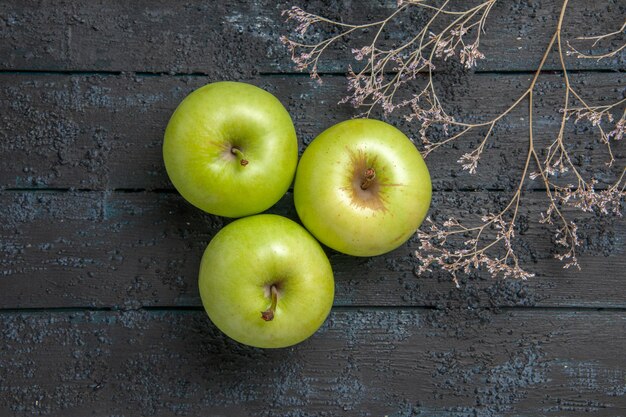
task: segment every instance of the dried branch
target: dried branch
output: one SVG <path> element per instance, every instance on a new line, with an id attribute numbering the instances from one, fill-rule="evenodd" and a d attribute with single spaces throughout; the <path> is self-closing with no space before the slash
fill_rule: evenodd
<path id="1" fill-rule="evenodd" d="M 338 34 L 315 44 L 300 43 L 284 36 L 282 40 L 290 50 L 298 69 L 308 70 L 313 78 L 320 79 L 317 72 L 319 59 L 328 47 L 343 37 L 354 32 L 374 29 L 371 43 L 352 49 L 353 59 L 365 63 L 358 72 L 349 67 L 348 84 L 349 95 L 342 100 L 364 110 L 363 116 L 369 116 L 375 107 L 380 107 L 386 115 L 399 109 L 408 110 L 406 120 L 419 122 L 424 156 L 481 128 L 489 128 L 481 141 L 472 151 L 462 155 L 458 161 L 462 169 L 474 174 L 486 145 L 493 137 L 494 129 L 503 118 L 521 106 L 528 106 L 528 149 L 517 187 L 503 209 L 482 216 L 479 225 L 470 227 L 452 218 L 439 225 L 428 219 L 418 233 L 420 245 L 416 255 L 420 263 L 416 273 L 422 273 L 436 266 L 450 273 L 458 285 L 458 273 L 467 274 L 485 267 L 492 275 L 525 279 L 534 275 L 521 267 L 514 243 L 519 209 L 525 183 L 540 178 L 545 188 L 547 204 L 539 222 L 553 225 L 556 244 L 563 249 L 554 256 L 565 262 L 564 268 L 579 267 L 576 249 L 580 244 L 577 234 L 577 225 L 566 217 L 563 208 L 568 206 L 582 210 L 622 216 L 626 167 L 615 184 L 604 190 L 595 190 L 596 180 L 584 178 L 567 148 L 565 131 L 568 121 L 574 119 L 574 123 L 590 122 L 607 149 L 609 167 L 615 162 L 611 144 L 623 138 L 626 124 L 626 98 L 607 105 L 590 105 L 572 86 L 565 62 L 565 55 L 577 54 L 581 58 L 602 58 L 616 55 L 624 46 L 602 55 L 584 55 L 575 50 L 564 53 L 561 29 L 569 0 L 563 1 L 556 28 L 528 87 L 508 108 L 489 120 L 476 123 L 465 123 L 448 114 L 441 105 L 433 80 L 435 61 L 456 58 L 468 70 L 485 56 L 479 51 L 480 37 L 484 32 L 486 20 L 496 0 L 487 0 L 462 10 L 452 10 L 446 0 L 440 7 L 423 0 L 399 0 L 397 9 L 383 20 L 362 25 L 347 24 L 329 20 L 294 7 L 284 12 L 290 20 L 298 21 L 297 34 L 304 35 L 313 25 L 324 24 L 339 30 Z M 557 51 L 564 81 L 563 102 L 558 133 L 547 147 L 543 159 L 534 139 L 533 104 L 535 89 L 549 55 Z M 390 48 L 380 45 L 381 34 L 390 23 L 410 8 L 420 8 L 431 15 L 424 25 L 416 27 L 399 46 Z M 425 75 L 427 84 L 409 99 L 397 100 L 394 96 L 416 77 Z M 429 138 L 428 130 L 434 126 L 440 126 L 447 136 L 436 143 Z M 556 177 L 565 173 L 575 178 L 575 184 L 563 186 L 556 182 Z M 619 35 L 626 27 L 626 22 L 620 30 L 600 36 L 582 38 L 598 41 Z M 620 111 L 621 117 L 611 128 L 605 128 L 606 123 L 613 123 L 615 111 Z M 455 133 L 449 133 L 448 128 L 454 128 Z"/>
<path id="2" fill-rule="evenodd" d="M 621 46 L 613 50 L 606 53 L 597 55 L 591 54 L 587 54 L 583 53 L 576 49 L 568 43 L 567 44 L 570 49 L 567 53 L 567 55 L 574 55 L 578 58 L 583 59 L 595 59 L 599 60 L 616 56 L 618 53 L 626 48 L 626 42 L 622 42 Z M 592 47 L 595 47 L 600 41 L 618 37 L 619 35 L 623 35 L 626 31 L 626 20 L 621 28 L 613 32 L 601 35 L 595 36 L 578 37 L 577 40 L 594 40 Z"/>

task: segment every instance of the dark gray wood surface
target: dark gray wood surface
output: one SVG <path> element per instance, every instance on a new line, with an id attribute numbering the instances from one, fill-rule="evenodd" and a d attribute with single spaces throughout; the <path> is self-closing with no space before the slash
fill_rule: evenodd
<path id="1" fill-rule="evenodd" d="M 4 210 L 0 215 L 0 237 L 6 246 L 2 248 L 4 273 L 0 304 L 8 308 L 85 307 L 200 306 L 196 280 L 199 260 L 208 242 L 227 220 L 201 213 L 175 193 L 133 192 L 50 192 L 5 191 L 0 198 Z M 480 305 L 508 306 L 527 303 L 531 298 L 537 306 L 556 307 L 626 307 L 626 281 L 621 273 L 626 267 L 623 239 L 626 233 L 626 222 L 609 218 L 602 220 L 579 215 L 585 246 L 580 249 L 584 270 L 565 269 L 554 258 L 550 231 L 538 223 L 539 204 L 545 199 L 543 191 L 529 192 L 521 213 L 528 224 L 520 237 L 520 249 L 528 268 L 537 272 L 538 276 L 526 282 L 493 280 L 486 274 L 479 280 L 467 282 L 467 286 L 480 293 Z M 441 300 L 462 292 L 451 285 L 449 277 L 441 272 L 415 277 L 416 261 L 412 255 L 418 243 L 412 241 L 387 255 L 373 258 L 356 258 L 329 251 L 336 277 L 336 306 L 436 306 Z M 431 216 L 445 218 L 453 215 L 460 219 L 470 219 L 485 207 L 498 206 L 506 202 L 501 192 L 436 192 L 433 200 Z M 271 211 L 297 220 L 291 194 L 287 194 Z M 488 296 L 489 291 L 497 291 L 493 299 Z M 526 294 L 522 297 L 515 296 L 518 290 Z"/>
<path id="2" fill-rule="evenodd" d="M 286 27 L 280 13 L 295 3 L 283 0 L 230 1 L 226 2 L 193 0 L 175 4 L 167 0 L 138 0 L 131 2 L 119 2 L 43 0 L 35 3 L 15 0 L 0 3 L 0 15 L 4 16 L 1 35 L 0 52 L 4 58 L 0 64 L 0 68 L 11 70 L 60 71 L 94 71 L 168 73 L 197 73 L 232 78 L 258 73 L 293 72 L 292 67 L 279 40 Z M 489 30 L 484 37 L 484 45 L 490 52 L 478 69 L 486 71 L 500 70 L 505 71 L 534 70 L 555 27 L 561 7 L 560 2 L 542 1 L 507 0 L 494 8 L 490 16 Z M 619 29 L 623 22 L 624 6 L 620 1 L 592 2 L 585 0 L 571 0 L 569 8 L 577 12 L 568 15 L 564 23 L 564 34 L 568 39 L 591 34 L 599 34 L 598 28 L 608 29 L 604 33 Z M 297 4 L 312 12 L 351 23 L 360 23 L 378 20 L 387 16 L 395 9 L 396 1 L 351 1 L 341 2 L 313 0 Z M 569 64 L 576 69 L 611 69 L 624 64 L 624 56 L 604 61 L 573 61 Z M 389 41 L 401 39 L 405 31 L 410 31 L 416 21 L 406 17 L 397 25 L 398 30 L 389 36 Z M 332 59 L 319 68 L 323 71 L 345 71 L 346 64 Z M 546 70 L 560 68 L 557 58 L 552 58 Z M 343 57 L 345 52 L 329 51 Z M 414 19 L 424 21 L 418 14 Z"/>
<path id="3" fill-rule="evenodd" d="M 163 132 L 174 108 L 192 90 L 216 79 L 203 76 L 90 75 L 11 73 L 0 75 L 0 116 L 5 127 L 0 134 L 0 186 L 8 188 L 74 188 L 94 190 L 137 189 L 172 189 L 162 162 L 161 149 Z M 486 129 L 477 130 L 455 146 L 443 149 L 430 155 L 428 161 L 435 190 L 460 189 L 509 189 L 515 185 L 526 157 L 528 130 L 527 106 L 521 106 L 496 126 L 497 139 L 490 143 L 476 175 L 460 171 L 456 162 L 462 154 L 473 149 L 486 133 Z M 335 123 L 353 117 L 357 112 L 348 105 L 335 105 L 346 93 L 346 82 L 344 76 L 327 76 L 321 86 L 308 78 L 288 75 L 265 76 L 246 80 L 273 92 L 287 107 L 293 118 L 302 147 L 318 134 Z M 437 77 L 445 107 L 465 115 L 465 120 L 487 121 L 503 111 L 528 88 L 529 74 L 489 74 L 471 76 Z M 622 141 L 615 144 L 616 161 L 612 169 L 605 166 L 607 154 L 604 146 L 596 142 L 594 131 L 582 122 L 577 129 L 570 129 L 572 154 L 586 156 L 581 168 L 586 175 L 594 175 L 606 185 L 614 180 L 626 162 L 626 144 Z M 536 116 L 541 127 L 535 133 L 538 144 L 550 142 L 558 130 L 557 116 L 562 104 L 561 77 L 555 74 L 545 74 L 537 87 Z M 623 76 L 621 72 L 584 72 L 572 74 L 572 82 L 577 89 L 591 97 L 597 105 L 612 103 L 622 90 Z M 417 124 L 395 117 L 390 120 L 413 138 L 419 140 Z M 533 187 L 543 186 L 538 182 Z"/>
<path id="4" fill-rule="evenodd" d="M 448 417 L 484 415 L 494 416 L 587 415 L 610 417 L 626 414 L 623 347 L 626 342 L 626 315 L 623 311 L 517 310 L 469 317 L 441 310 L 415 309 L 335 309 L 319 333 L 296 347 L 278 350 L 261 350 L 240 345 L 223 336 L 200 311 L 122 311 L 10 312 L 0 316 L 4 361 L 0 376 L 7 383 L 0 385 L 0 409 L 7 415 L 29 415 L 50 414 L 69 416 L 102 415 L 110 416 L 129 415 L 170 416 L 174 415 L 301 416 L 371 415 Z"/>
<path id="5" fill-rule="evenodd" d="M 345 94 L 346 49 L 332 50 L 322 65 L 323 85 L 295 72 L 278 38 L 287 31 L 279 12 L 293 3 L 258 0 L 225 2 L 10 0 L 0 2 L 0 416 L 334 416 L 447 417 L 626 416 L 626 221 L 569 211 L 580 226 L 582 271 L 565 270 L 555 258 L 551 229 L 537 222 L 546 200 L 541 183 L 526 184 L 517 246 L 524 266 L 538 275 L 527 281 L 493 279 L 484 273 L 463 279 L 459 289 L 441 271 L 416 276 L 415 240 L 384 256 L 358 259 L 327 250 L 337 279 L 333 313 L 318 333 L 300 345 L 282 350 L 257 350 L 230 341 L 211 324 L 201 306 L 196 283 L 200 256 L 213 235 L 230 220 L 203 214 L 180 198 L 167 178 L 161 156 L 162 134 L 170 114 L 185 95 L 205 83 L 225 79 L 253 82 L 278 96 L 293 117 L 302 150 L 321 130 L 358 113 L 349 106 L 336 104 Z M 473 73 L 442 65 L 435 76 L 445 106 L 468 120 L 483 120 L 502 111 L 526 89 L 556 23 L 561 1 L 501 1 L 494 7 L 482 42 L 486 58 Z M 427 158 L 435 189 L 430 215 L 439 220 L 452 216 L 469 220 L 505 204 L 517 182 L 527 147 L 527 105 L 503 120 L 475 175 L 461 171 L 456 160 L 481 139 L 480 132 Z M 573 85 L 598 106 L 623 98 L 626 53 L 601 61 L 568 59 Z M 587 176 L 595 175 L 601 188 L 614 181 L 626 162 L 626 142 L 615 143 L 615 167 L 606 167 L 606 154 L 588 124 L 568 125 L 568 145 Z M 619 29 L 626 14 L 624 1 L 595 2 L 571 0 L 562 35 L 567 39 Z M 563 83 L 557 59 L 552 55 L 537 86 L 535 137 L 544 144 L 555 135 Z M 308 10 L 360 22 L 382 17 L 395 7 L 395 1 L 303 1 Z M 290 192 L 270 211 L 297 219 Z M 391 43 L 401 38 L 421 16 L 407 17 L 388 38 Z M 416 139 L 418 127 L 393 117 L 390 121 Z M 620 43 L 603 43 L 601 52 Z"/>

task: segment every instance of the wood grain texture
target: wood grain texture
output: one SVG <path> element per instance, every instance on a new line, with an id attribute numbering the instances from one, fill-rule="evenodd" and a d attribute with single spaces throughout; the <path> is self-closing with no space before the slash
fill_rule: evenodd
<path id="1" fill-rule="evenodd" d="M 348 49 L 368 39 L 355 37 L 333 48 L 321 64 L 322 86 L 296 72 L 279 37 L 293 28 L 279 15 L 292 1 L 251 0 L 218 1 L 0 0 L 0 416 L 126 417 L 135 416 L 229 416 L 549 417 L 626 417 L 626 289 L 626 220 L 567 211 L 579 226 L 581 271 L 565 270 L 555 258 L 552 231 L 537 220 L 546 207 L 541 183 L 526 182 L 515 241 L 523 265 L 538 275 L 527 281 L 492 279 L 481 273 L 463 279 L 459 289 L 440 270 L 416 277 L 415 238 L 388 255 L 358 259 L 327 250 L 337 279 L 334 309 L 320 331 L 299 346 L 278 350 L 253 349 L 231 341 L 212 325 L 202 309 L 197 289 L 197 272 L 203 249 L 227 220 L 200 212 L 177 195 L 166 175 L 161 156 L 162 133 L 173 110 L 188 93 L 206 83 L 225 79 L 251 82 L 275 94 L 288 108 L 298 132 L 301 152 L 323 129 L 359 113 L 348 105 L 335 104 L 346 94 L 345 70 L 351 62 Z M 470 73 L 451 62 L 437 64 L 435 82 L 445 109 L 459 120 L 479 122 L 500 113 L 525 91 L 555 27 L 562 0 L 509 0 L 496 3 L 481 39 L 486 58 Z M 471 222 L 505 204 L 515 186 L 528 146 L 528 103 L 524 103 L 497 126 L 475 176 L 462 171 L 456 161 L 477 144 L 485 130 L 428 156 L 435 191 L 430 215 L 439 222 L 451 216 Z M 566 60 L 574 86 L 594 106 L 624 98 L 625 51 L 610 60 Z M 606 153 L 587 122 L 571 123 L 566 128 L 566 145 L 587 178 L 596 177 L 601 188 L 612 182 L 626 164 L 626 140 L 614 143 L 615 166 L 606 167 Z M 626 13 L 625 1 L 570 0 L 564 23 L 563 41 L 619 29 Z M 540 147 L 556 135 L 564 87 L 555 53 L 550 55 L 535 91 L 534 136 Z M 307 10 L 354 23 L 387 16 L 397 3 L 390 0 L 338 1 L 316 0 L 301 2 Z M 403 40 L 428 16 L 419 13 L 405 16 L 383 38 L 387 45 Z M 290 192 L 270 211 L 297 219 Z M 397 116 L 388 120 L 416 139 L 419 128 Z M 597 46 L 600 54 L 618 46 L 624 37 Z"/>
<path id="2" fill-rule="evenodd" d="M 624 369 L 626 334 L 625 312 L 514 311 L 470 317 L 461 315 L 442 319 L 445 313 L 437 310 L 338 310 L 333 311 L 320 331 L 299 346 L 280 350 L 263 350 L 246 347 L 229 340 L 214 327 L 202 311 L 49 312 L 0 315 L 0 350 L 3 360 L 0 370 L 0 414 L 13 416 L 42 415 L 84 416 L 93 414 L 99 416 L 169 416 L 173 415 L 236 416 L 411 416 L 446 417 L 497 416 L 501 417 L 582 416 L 618 417 L 626 415 L 626 373 Z"/>
<path id="3" fill-rule="evenodd" d="M 199 306 L 197 276 L 200 258 L 208 242 L 224 223 L 224 219 L 204 214 L 187 203 L 178 194 L 101 192 L 6 192 L 0 195 L 0 240 L 0 264 L 2 268 L 0 302 L 3 308 L 90 307 L 136 308 L 144 306 Z M 516 244 L 523 266 L 538 274 L 528 282 L 493 280 L 486 273 L 464 281 L 463 290 L 456 289 L 447 274 L 438 271 L 419 277 L 414 274 L 419 261 L 412 255 L 418 244 L 413 240 L 387 255 L 361 259 L 328 251 L 336 277 L 336 306 L 441 306 L 446 304 L 476 306 L 532 305 L 551 306 L 626 307 L 626 283 L 621 272 L 626 268 L 624 253 L 625 220 L 607 217 L 602 219 L 571 213 L 580 226 L 582 245 L 579 250 L 583 271 L 564 270 L 561 262 L 553 258 L 555 249 L 551 231 L 538 222 L 539 212 L 545 209 L 545 195 L 541 192 L 529 192 L 520 210 L 519 239 Z M 430 215 L 438 222 L 453 216 L 463 221 L 476 222 L 486 211 L 506 204 L 506 196 L 499 192 L 481 193 L 440 192 L 435 194 Z M 289 194 L 270 211 L 298 220 Z"/>
<path id="4" fill-rule="evenodd" d="M 0 74 L 0 188 L 74 188 L 100 190 L 123 188 L 144 189 L 172 189 L 162 161 L 163 132 L 172 113 L 180 101 L 193 90 L 213 80 L 205 77 L 138 76 L 24 74 Z M 528 105 L 524 103 L 497 125 L 482 158 L 476 175 L 470 175 L 456 162 L 461 155 L 474 149 L 488 130 L 478 129 L 456 143 L 432 153 L 427 160 L 435 190 L 492 189 L 510 190 L 517 186 L 528 147 Z M 293 118 L 302 150 L 314 137 L 335 123 L 354 117 L 360 112 L 347 105 L 336 104 L 346 93 L 346 82 L 344 77 L 327 77 L 321 86 L 306 77 L 266 76 L 248 80 L 275 94 L 286 106 Z M 450 114 L 468 122 L 489 120 L 502 112 L 529 87 L 529 74 L 454 76 L 447 74 L 437 78 L 441 99 Z M 614 181 L 626 163 L 626 141 L 613 142 L 616 161 L 612 168 L 607 167 L 608 154 L 590 123 L 571 120 L 566 129 L 566 144 L 584 176 L 598 178 L 601 187 Z M 549 145 L 558 132 L 563 96 L 563 79 L 558 75 L 545 74 L 536 88 L 534 130 L 537 147 Z M 584 73 L 571 75 L 574 87 L 594 105 L 610 104 L 625 94 L 624 73 Z M 407 123 L 399 114 L 388 120 L 419 142 L 419 123 Z M 541 182 L 528 181 L 527 186 L 542 188 Z M 428 133 L 433 141 L 442 138 L 434 131 Z M 573 178 L 565 176 L 564 180 L 572 182 Z"/>
<path id="5" fill-rule="evenodd" d="M 186 73 L 197 72 L 220 78 L 242 77 L 257 72 L 293 72 L 286 48 L 278 40 L 294 26 L 285 23 L 280 11 L 291 7 L 294 2 L 265 0 L 249 1 L 207 2 L 199 0 L 180 2 L 139 0 L 128 3 L 120 2 L 47 0 L 34 3 L 12 0 L 0 3 L 0 57 L 0 70 L 125 71 Z M 477 68 L 483 71 L 504 71 L 535 70 L 555 28 L 560 9 L 560 1 L 516 1 L 498 2 L 490 15 L 486 34 L 482 36 L 483 51 L 488 55 Z M 585 0 L 571 0 L 564 24 L 564 41 L 580 36 L 606 33 L 619 29 L 626 7 L 621 1 L 593 2 Z M 314 1 L 301 5 L 309 11 L 319 13 L 332 19 L 342 19 L 357 23 L 368 22 L 386 17 L 395 9 L 396 2 L 369 0 L 340 2 Z M 429 17 L 420 11 L 402 17 L 386 36 L 390 43 L 401 41 L 411 34 L 415 24 L 422 23 Z M 567 64 L 573 69 L 607 69 L 624 68 L 625 53 L 614 58 L 600 61 L 569 59 Z M 324 72 L 346 72 L 349 49 L 343 45 L 330 52 L 319 69 Z M 558 59 L 552 58 L 545 69 L 559 69 Z M 605 52 L 619 43 L 600 45 L 600 51 Z"/>

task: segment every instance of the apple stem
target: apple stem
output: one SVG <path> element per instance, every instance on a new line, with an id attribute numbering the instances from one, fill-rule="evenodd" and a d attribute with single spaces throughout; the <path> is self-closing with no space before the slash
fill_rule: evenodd
<path id="1" fill-rule="evenodd" d="M 245 157 L 243 153 L 240 149 L 236 147 L 232 147 L 231 149 L 231 153 L 239 158 L 241 166 L 246 166 L 249 162 Z"/>
<path id="2" fill-rule="evenodd" d="M 276 308 L 278 295 L 278 291 L 276 286 L 272 285 L 270 289 L 271 297 L 271 304 L 269 308 L 261 313 L 262 320 L 269 321 L 273 320 Z"/>
<path id="3" fill-rule="evenodd" d="M 372 183 L 376 177 L 376 173 L 374 169 L 372 168 L 366 168 L 364 178 L 361 184 L 361 189 L 366 190 Z"/>

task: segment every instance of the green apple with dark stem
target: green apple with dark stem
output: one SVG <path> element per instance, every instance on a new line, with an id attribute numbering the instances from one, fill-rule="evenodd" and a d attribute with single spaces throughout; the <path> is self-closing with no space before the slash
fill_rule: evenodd
<path id="1" fill-rule="evenodd" d="M 298 165 L 294 188 L 294 199 L 297 212 L 303 224 L 319 241 L 340 252 L 357 256 L 373 256 L 389 252 L 404 243 L 417 229 L 425 217 L 430 204 L 432 191 L 430 176 L 426 164 L 414 145 L 400 130 L 384 122 L 370 119 L 354 119 L 334 125 L 315 138 L 305 150 Z"/>
<path id="2" fill-rule="evenodd" d="M 166 170 L 173 184 L 183 197 L 198 208 L 213 214 L 230 217 L 239 217 L 257 213 L 266 210 L 278 201 L 291 185 L 297 164 L 298 148 L 295 130 L 289 114 L 277 98 L 260 88 L 242 82 L 215 82 L 195 90 L 182 101 L 171 117 L 166 129 L 163 147 L 163 154 Z"/>
<path id="3" fill-rule="evenodd" d="M 239 219 L 222 228 L 210 242 L 202 258 L 199 275 L 199 288 L 203 305 L 213 323 L 228 336 L 241 343 L 261 348 L 278 348 L 296 344 L 308 338 L 321 326 L 331 310 L 334 294 L 334 278 L 328 258 L 319 244 L 303 227 L 285 217 L 269 214 L 262 214 Z"/>

